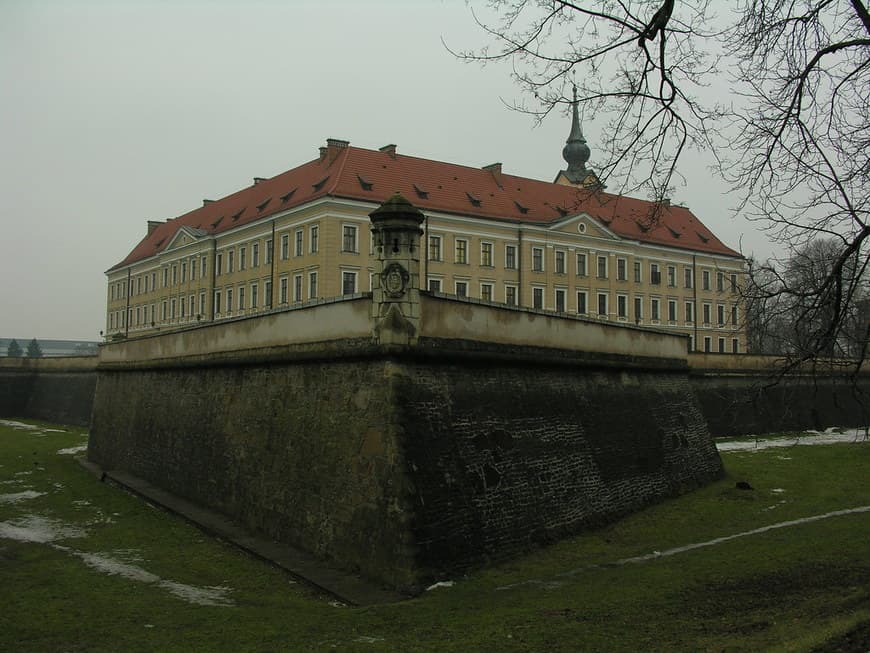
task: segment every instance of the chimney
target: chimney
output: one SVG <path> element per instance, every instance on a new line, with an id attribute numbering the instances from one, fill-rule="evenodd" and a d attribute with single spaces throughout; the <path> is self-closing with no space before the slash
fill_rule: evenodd
<path id="1" fill-rule="evenodd" d="M 203 199 L 202 202 L 203 206 L 205 206 L 214 202 L 214 200 L 210 199 Z"/>
<path id="2" fill-rule="evenodd" d="M 156 229 L 160 225 L 164 223 L 162 221 L 158 221 L 148 220 L 147 223 L 147 235 L 151 235 Z"/>
<path id="3" fill-rule="evenodd" d="M 503 188 L 502 179 L 502 163 L 498 162 L 482 167 L 482 170 L 488 171 L 492 174 L 497 185 L 501 188 Z"/>
<path id="4" fill-rule="evenodd" d="M 379 151 L 388 154 L 391 158 L 396 159 L 396 148 L 397 148 L 396 144 L 389 144 L 379 148 Z"/>
<path id="5" fill-rule="evenodd" d="M 258 177 L 254 177 L 253 179 L 254 185 L 256 185 L 262 182 L 266 181 L 266 178 Z"/>
<path id="6" fill-rule="evenodd" d="M 327 144 L 326 148 L 320 147 L 320 161 L 326 160 L 327 165 L 329 165 L 338 157 L 342 150 L 346 149 L 349 145 L 349 141 L 330 138 L 327 139 Z"/>

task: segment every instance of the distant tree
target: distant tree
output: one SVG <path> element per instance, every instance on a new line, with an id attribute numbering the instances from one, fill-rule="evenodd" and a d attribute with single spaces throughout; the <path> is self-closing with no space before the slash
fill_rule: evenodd
<path id="1" fill-rule="evenodd" d="M 27 350 L 27 357 L 32 358 L 39 358 L 43 356 L 43 353 L 39 344 L 35 337 L 28 343 Z"/>
<path id="2" fill-rule="evenodd" d="M 7 357 L 19 357 L 23 356 L 23 351 L 21 347 L 14 338 L 9 344 L 7 348 Z"/>

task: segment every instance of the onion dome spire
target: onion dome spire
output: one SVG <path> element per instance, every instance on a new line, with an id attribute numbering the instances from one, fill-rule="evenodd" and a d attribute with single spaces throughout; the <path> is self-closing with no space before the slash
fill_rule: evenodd
<path id="1" fill-rule="evenodd" d="M 564 172 L 565 176 L 573 183 L 581 183 L 589 173 L 585 165 L 590 156 L 590 150 L 583 135 L 579 119 L 577 93 L 576 84 L 573 88 L 572 115 L 572 124 L 571 131 L 562 152 L 563 157 L 568 164 L 568 168 Z"/>

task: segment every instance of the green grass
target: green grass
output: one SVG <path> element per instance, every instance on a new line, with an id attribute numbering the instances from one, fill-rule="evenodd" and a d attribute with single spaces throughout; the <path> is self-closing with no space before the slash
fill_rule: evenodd
<path id="1" fill-rule="evenodd" d="M 724 455 L 727 478 L 692 494 L 657 505 L 603 529 L 559 543 L 456 581 L 454 587 L 434 590 L 402 604 L 357 608 L 337 606 L 290 580 L 285 574 L 199 532 L 192 526 L 90 476 L 69 456 L 56 451 L 86 442 L 85 432 L 71 428 L 62 433 L 21 431 L 0 424 L 0 496 L 30 490 L 46 494 L 14 502 L 0 500 L 0 522 L 10 523 L 34 514 L 84 529 L 88 536 L 58 540 L 50 544 L 0 539 L 0 651 L 17 651 L 701 651 L 811 651 L 870 619 L 870 513 L 854 514 L 776 530 L 638 564 L 614 565 L 620 559 L 737 533 L 779 522 L 870 504 L 870 444 L 782 448 Z M 179 598 L 158 582 L 146 583 L 100 572 L 86 565 L 81 556 L 89 553 L 107 556 L 136 566 L 163 580 L 199 587 L 225 586 L 232 605 L 199 605 Z M 753 492 L 734 489 L 737 479 L 751 482 Z"/>

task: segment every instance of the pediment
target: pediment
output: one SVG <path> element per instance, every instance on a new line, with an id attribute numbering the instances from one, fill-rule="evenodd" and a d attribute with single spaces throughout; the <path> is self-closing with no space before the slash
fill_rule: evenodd
<path id="1" fill-rule="evenodd" d="M 619 240 L 619 238 L 616 233 L 610 230 L 606 222 L 595 218 L 585 213 L 581 213 L 577 215 L 564 218 L 555 223 L 551 226 L 551 230 L 561 233 L 568 234 L 575 236 L 586 236 L 594 238 Z"/>
<path id="2" fill-rule="evenodd" d="M 187 226 L 181 226 L 175 233 L 166 247 L 164 251 L 180 248 L 195 242 L 199 240 L 205 236 L 207 232 Z"/>

